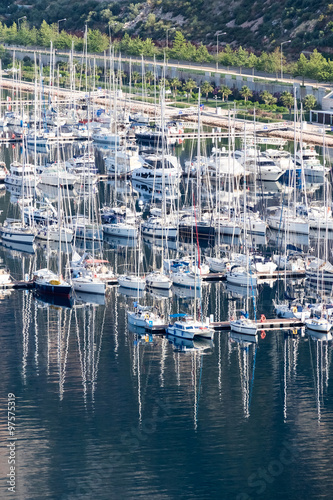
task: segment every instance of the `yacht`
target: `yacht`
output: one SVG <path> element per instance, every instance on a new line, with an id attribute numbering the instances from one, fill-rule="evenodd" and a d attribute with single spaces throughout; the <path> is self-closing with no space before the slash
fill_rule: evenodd
<path id="1" fill-rule="evenodd" d="M 311 318 L 305 321 L 305 325 L 307 329 L 316 331 L 317 332 L 328 333 L 331 329 L 333 325 L 333 323 L 324 318 Z"/>
<path id="2" fill-rule="evenodd" d="M 161 189 L 162 185 L 177 185 L 181 179 L 182 171 L 177 157 L 172 155 L 164 155 L 164 162 L 161 154 L 150 154 L 144 157 L 144 164 L 139 168 L 133 171 L 132 176 L 132 180 L 135 181 L 148 184 L 154 184 L 155 188 Z"/>
<path id="3" fill-rule="evenodd" d="M 35 175 L 35 170 L 33 165 L 29 164 L 23 164 L 16 162 L 10 163 L 10 172 L 7 171 L 7 174 L 4 179 L 5 185 L 13 186 L 17 187 L 22 188 L 23 184 L 26 188 L 28 187 L 32 187 L 40 181 L 40 177 Z"/>
<path id="4" fill-rule="evenodd" d="M 73 189 L 75 184 L 78 180 L 76 175 L 69 173 L 66 168 L 64 163 L 58 163 L 56 162 L 52 164 L 48 164 L 44 167 L 39 167 L 41 183 L 51 186 L 58 187 L 58 186 L 63 187 L 70 189 Z"/>
<path id="5" fill-rule="evenodd" d="M 4 223 L 0 227 L 0 234 L 2 239 L 12 242 L 16 242 L 24 244 L 33 244 L 35 237 L 35 231 L 31 227 L 27 226 L 18 220 L 10 219 L 6 219 Z"/>
<path id="6" fill-rule="evenodd" d="M 173 324 L 169 324 L 167 330 L 167 334 L 179 337 L 186 339 L 192 340 L 197 337 L 201 337 L 209 339 L 212 339 L 214 335 L 214 330 L 208 325 L 200 321 L 196 320 L 191 317 L 184 314 L 178 314 L 176 315 L 171 315 L 170 318 L 181 318 L 176 320 Z"/>
<path id="7" fill-rule="evenodd" d="M 313 180 L 319 182 L 323 182 L 326 174 L 329 172 L 329 168 L 322 166 L 318 158 L 319 154 L 316 152 L 314 147 L 305 146 L 296 153 L 295 158 L 296 168 L 302 168 L 305 176 L 309 177 Z"/>
<path id="8" fill-rule="evenodd" d="M 242 164 L 246 171 L 252 174 L 256 175 L 257 179 L 264 181 L 277 181 L 283 174 L 282 170 L 272 159 L 268 158 L 261 154 L 260 150 L 253 148 L 249 148 L 246 150 L 238 150 L 234 153 L 237 160 Z"/>
<path id="9" fill-rule="evenodd" d="M 128 311 L 127 313 L 128 323 L 133 326 L 144 328 L 153 328 L 155 332 L 158 330 L 165 331 L 166 321 L 164 317 L 165 316 L 161 316 L 149 306 L 142 306 L 136 303 L 135 302 L 134 311 Z"/>
<path id="10" fill-rule="evenodd" d="M 135 275 L 122 275 L 118 277 L 118 283 L 120 287 L 139 291 L 143 291 L 145 289 L 146 285 L 146 281 L 144 277 L 142 277 Z"/>
<path id="11" fill-rule="evenodd" d="M 242 317 L 241 318 L 233 320 L 233 318 L 230 322 L 230 327 L 232 332 L 235 332 L 240 334 L 251 335 L 256 335 L 257 331 L 257 323 L 248 318 Z"/>
<path id="12" fill-rule="evenodd" d="M 72 288 L 70 284 L 65 281 L 62 277 L 47 269 L 42 269 L 35 272 L 33 276 L 33 279 L 35 287 L 41 293 L 57 295 L 69 296 Z"/>
<path id="13" fill-rule="evenodd" d="M 139 168 L 143 165 L 144 161 L 139 154 L 139 150 L 138 146 L 134 145 L 129 145 L 123 148 L 118 148 L 113 151 L 107 156 L 104 157 L 105 164 L 108 175 L 109 174 L 120 176 L 125 175 L 131 174 L 134 170 Z"/>

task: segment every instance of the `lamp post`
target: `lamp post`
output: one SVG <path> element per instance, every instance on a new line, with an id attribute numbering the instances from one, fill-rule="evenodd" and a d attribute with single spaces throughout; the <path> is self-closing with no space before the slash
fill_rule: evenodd
<path id="1" fill-rule="evenodd" d="M 112 24 L 108 23 L 109 35 L 110 47 L 112 42 L 111 33 L 111 25 Z M 119 23 L 115 22 L 113 23 L 113 27 L 114 27 Z"/>
<path id="2" fill-rule="evenodd" d="M 219 52 L 218 47 L 219 49 L 218 41 L 218 37 L 221 35 L 226 35 L 226 32 L 222 32 L 218 31 L 217 33 L 216 31 L 217 40 L 216 57 L 216 70 L 218 70 L 218 58 Z"/>
<path id="3" fill-rule="evenodd" d="M 58 35 L 59 33 L 59 26 L 60 22 L 62 22 L 67 20 L 68 19 L 64 18 L 62 19 L 61 19 L 57 21 L 58 29 Z"/>
<path id="4" fill-rule="evenodd" d="M 27 19 L 27 16 L 23 16 L 19 18 L 18 21 L 18 29 L 20 29 L 20 20 L 25 19 Z"/>
<path id="5" fill-rule="evenodd" d="M 283 78 L 283 56 L 282 49 L 284 44 L 289 43 L 292 41 L 290 40 L 286 41 L 285 41 L 281 43 L 281 81 Z"/>
<path id="6" fill-rule="evenodd" d="M 168 32 L 171 31 L 175 30 L 175 27 L 169 27 L 171 28 L 167 28 L 166 31 L 166 54 L 168 50 Z"/>

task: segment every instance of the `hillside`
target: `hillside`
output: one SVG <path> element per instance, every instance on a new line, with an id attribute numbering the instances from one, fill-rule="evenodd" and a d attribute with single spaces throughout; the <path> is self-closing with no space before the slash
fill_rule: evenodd
<path id="1" fill-rule="evenodd" d="M 54 23 L 66 17 L 66 21 L 61 21 L 60 28 L 79 33 L 83 31 L 86 21 L 90 28 L 97 28 L 119 39 L 125 31 L 132 35 L 138 35 L 165 43 L 167 28 L 174 27 L 182 31 L 187 39 L 210 46 L 212 51 L 216 50 L 216 31 L 227 32 L 219 37 L 219 44 L 229 43 L 233 46 L 242 46 L 256 51 L 263 50 L 273 51 L 283 41 L 291 39 L 292 43 L 284 45 L 284 53 L 297 54 L 304 49 L 310 51 L 315 48 L 324 53 L 329 54 L 333 52 L 333 5 L 324 0 L 282 0 L 278 2 L 271 0 L 232 0 L 228 2 L 224 0 L 218 0 L 213 4 L 207 0 L 152 0 L 142 3 L 132 3 L 127 0 L 110 3 L 96 0 L 85 0 L 69 2 L 65 0 L 19 0 L 8 5 L 8 1 L 0 0 L 0 14 L 2 22 L 11 23 L 26 15 L 28 24 L 39 26 L 44 18 L 49 23 Z M 172 43 L 172 31 L 169 31 L 169 38 Z"/>

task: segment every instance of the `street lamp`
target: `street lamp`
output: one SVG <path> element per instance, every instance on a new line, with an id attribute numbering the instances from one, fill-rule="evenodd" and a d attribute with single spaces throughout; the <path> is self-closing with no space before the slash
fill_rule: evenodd
<path id="1" fill-rule="evenodd" d="M 109 35 L 110 47 L 112 42 L 111 33 L 111 25 L 109 21 L 108 26 L 109 31 Z M 118 24 L 117 22 L 113 22 L 113 27 L 114 27 Z"/>
<path id="2" fill-rule="evenodd" d="M 59 33 L 59 26 L 60 22 L 65 21 L 68 19 L 64 18 L 62 19 L 61 19 L 57 21 L 58 29 L 58 35 Z"/>
<path id="3" fill-rule="evenodd" d="M 217 41 L 216 58 L 216 70 L 218 70 L 218 53 L 219 55 L 218 46 L 219 48 L 218 43 L 218 38 L 220 35 L 224 35 L 228 34 L 226 32 L 222 32 L 218 31 L 217 33 L 216 31 Z"/>
<path id="4" fill-rule="evenodd" d="M 27 19 L 27 16 L 23 16 L 19 18 L 18 21 L 18 29 L 20 29 L 20 23 L 19 25 L 20 21 L 20 20 L 25 19 Z"/>
<path id="5" fill-rule="evenodd" d="M 281 81 L 283 78 L 283 59 L 282 48 L 284 44 L 289 43 L 292 41 L 290 40 L 286 41 L 285 41 L 281 43 Z"/>
<path id="6" fill-rule="evenodd" d="M 171 31 L 175 30 L 175 27 L 169 27 L 171 28 L 167 28 L 166 31 L 166 48 L 168 51 L 168 32 Z"/>

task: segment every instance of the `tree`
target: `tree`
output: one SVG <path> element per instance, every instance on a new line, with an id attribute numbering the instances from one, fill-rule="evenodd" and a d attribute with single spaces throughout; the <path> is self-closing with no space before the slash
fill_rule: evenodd
<path id="1" fill-rule="evenodd" d="M 201 91 L 206 97 L 206 102 L 208 102 L 208 94 L 214 90 L 213 86 L 207 81 L 205 81 L 201 86 Z"/>
<path id="2" fill-rule="evenodd" d="M 152 80 L 154 80 L 154 73 L 151 71 L 147 71 L 145 75 L 147 83 L 149 84 L 147 85 L 150 85 Z"/>
<path id="3" fill-rule="evenodd" d="M 234 66 L 235 56 L 234 52 L 228 43 L 225 48 L 221 53 L 220 51 L 219 60 L 219 61 L 222 65 L 227 66 Z"/>
<path id="4" fill-rule="evenodd" d="M 252 68 L 256 67 L 258 63 L 258 58 L 254 53 L 250 53 L 248 58 L 246 64 L 247 67 Z"/>
<path id="5" fill-rule="evenodd" d="M 232 92 L 231 89 L 230 89 L 225 85 L 223 85 L 218 91 L 221 95 L 222 101 L 224 102 L 225 100 L 225 96 L 228 100 L 228 96 L 233 93 Z"/>
<path id="6" fill-rule="evenodd" d="M 184 36 L 180 31 L 176 31 L 175 36 L 173 42 L 173 46 L 171 50 L 170 51 L 171 57 L 173 57 L 177 59 L 186 59 L 187 53 L 187 44 L 186 40 Z"/>
<path id="7" fill-rule="evenodd" d="M 271 105 L 276 103 L 277 101 L 277 100 L 271 93 L 266 90 L 264 91 L 262 91 L 260 95 L 262 100 L 263 100 L 266 105 Z"/>
<path id="8" fill-rule="evenodd" d="M 133 72 L 132 73 L 132 77 L 134 81 L 134 85 L 136 85 L 140 77 L 140 73 L 136 71 L 135 71 Z"/>
<path id="9" fill-rule="evenodd" d="M 291 113 L 291 109 L 294 103 L 294 98 L 290 92 L 284 91 L 281 95 L 280 99 L 283 105 L 289 109 L 289 116 Z"/>
<path id="10" fill-rule="evenodd" d="M 47 24 L 45 20 L 42 23 L 38 33 L 37 41 L 41 46 L 45 47 L 49 47 L 51 41 L 55 41 L 57 37 L 57 33 L 55 29 L 54 25 L 51 26 Z"/>
<path id="11" fill-rule="evenodd" d="M 170 85 L 173 90 L 173 97 L 176 98 L 177 89 L 181 86 L 181 83 L 177 77 L 175 78 L 174 78 L 170 81 Z"/>
<path id="12" fill-rule="evenodd" d="M 246 103 L 248 99 L 249 98 L 252 96 L 252 91 L 247 86 L 243 86 L 241 89 L 240 93 Z"/>
<path id="13" fill-rule="evenodd" d="M 100 53 L 106 50 L 109 46 L 109 38 L 103 33 L 102 33 L 98 30 L 93 30 L 89 29 L 88 32 L 87 36 L 88 38 L 87 42 L 88 46 L 88 50 L 91 52 Z"/>
<path id="14" fill-rule="evenodd" d="M 305 110 L 310 111 L 310 110 L 315 108 L 317 103 L 317 101 L 315 97 L 311 94 L 307 94 L 309 95 L 306 95 L 303 102 Z"/>
<path id="15" fill-rule="evenodd" d="M 184 85 L 184 90 L 187 92 L 188 102 L 194 88 L 197 87 L 197 83 L 192 79 L 189 79 Z"/>
<path id="16" fill-rule="evenodd" d="M 238 50 L 235 54 L 235 61 L 236 65 L 240 67 L 240 74 L 242 69 L 245 66 L 249 55 L 247 51 L 240 46 Z"/>
<path id="17" fill-rule="evenodd" d="M 308 70 L 308 61 L 306 57 L 302 52 L 295 66 L 294 71 L 294 76 L 301 76 L 302 78 L 302 84 L 304 87 L 304 79 L 307 74 Z"/>
<path id="18" fill-rule="evenodd" d="M 206 46 L 201 43 L 200 43 L 199 47 L 196 50 L 195 57 L 194 55 L 194 60 L 197 62 L 207 62 L 211 60 L 211 57 L 208 51 Z"/>
<path id="19" fill-rule="evenodd" d="M 123 81 L 126 77 L 126 73 L 123 71 L 119 69 L 117 71 L 117 78 L 119 82 L 120 86 L 121 88 L 123 84 Z"/>

